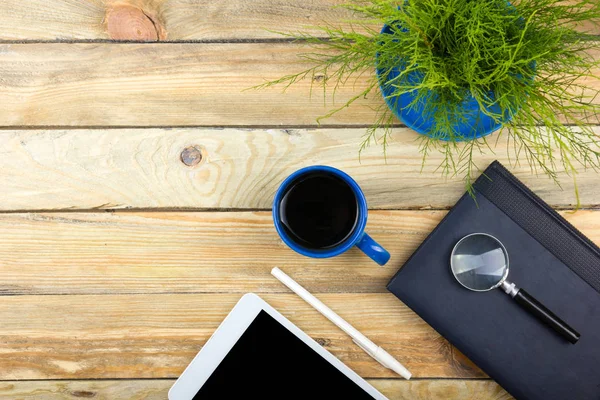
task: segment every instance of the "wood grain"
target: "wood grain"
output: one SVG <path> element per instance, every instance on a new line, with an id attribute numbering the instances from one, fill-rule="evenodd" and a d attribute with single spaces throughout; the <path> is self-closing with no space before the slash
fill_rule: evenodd
<path id="1" fill-rule="evenodd" d="M 58 1 L 37 0 L 3 0 L 0 4 L 0 40 L 13 40 L 17 41 L 38 40 L 50 41 L 59 40 L 159 40 L 163 41 L 250 40 L 279 38 L 275 31 L 292 32 L 301 30 L 318 34 L 312 27 L 326 23 L 344 26 L 346 20 L 353 18 L 352 14 L 334 6 L 344 2 L 343 0 L 313 0 L 305 2 L 297 2 L 285 0 L 255 0 L 247 2 L 198 0 L 65 0 Z M 116 29 L 109 27 L 116 8 L 120 15 Z M 600 28 L 596 25 L 588 23 L 581 28 L 600 34 Z M 128 8 L 139 10 L 123 17 L 122 10 Z M 154 26 L 146 26 L 149 21 Z"/>
<path id="2" fill-rule="evenodd" d="M 114 380 L 92 381 L 31 381 L 12 381 L 0 382 L 0 397 L 21 400 L 77 400 L 88 398 L 99 400 L 163 400 L 167 398 L 167 393 L 174 380 Z M 415 380 L 407 381 L 396 379 L 373 379 L 368 381 L 390 400 L 429 400 L 435 398 L 450 400 L 508 400 L 513 398 L 494 382 L 489 380 L 469 380 L 465 381 L 447 380 Z"/>
<path id="3" fill-rule="evenodd" d="M 350 172 L 364 188 L 372 209 L 449 207 L 464 190 L 459 179 L 445 181 L 433 172 L 441 156 L 434 155 L 422 174 L 414 132 L 398 128 L 386 164 L 378 147 L 369 148 L 358 163 L 357 151 L 364 129 L 294 129 L 300 126 L 316 126 L 315 119 L 330 110 L 334 100 L 316 91 L 309 97 L 311 82 L 303 82 L 282 95 L 281 90 L 243 91 L 249 87 L 306 68 L 297 58 L 306 48 L 292 43 L 246 43 L 281 38 L 270 30 L 317 32 L 309 26 L 329 22 L 343 25 L 350 14 L 331 7 L 342 0 L 295 2 L 284 0 L 256 0 L 249 2 L 194 0 L 2 0 L 0 8 L 0 128 L 49 127 L 254 126 L 259 129 L 159 129 L 3 130 L 0 135 L 0 211 L 120 209 L 268 209 L 278 184 L 286 175 L 305 165 L 330 164 Z M 318 262 L 295 255 L 278 240 L 269 212 L 208 212 L 16 213 L 0 214 L 0 296 L 0 372 L 0 397 L 15 399 L 152 399 L 165 398 L 169 387 L 244 292 L 255 291 L 392 399 L 510 399 L 509 395 L 491 380 L 428 379 L 403 382 L 372 360 L 335 327 L 272 279 L 267 272 L 276 265 L 284 268 L 348 320 L 406 364 L 418 378 L 486 378 L 485 374 L 386 290 L 384 284 L 446 213 L 442 211 L 372 211 L 368 231 L 395 255 L 388 267 L 378 269 L 358 251 Z M 548 179 L 531 176 L 524 166 L 513 171 L 552 205 L 569 208 L 575 200 L 566 178 L 566 191 L 560 192 Z M 324 122 L 328 126 L 369 125 L 381 98 L 374 96 Z M 600 214 L 593 210 L 564 215 L 594 241 L 600 242 Z M 597 207 L 600 194 L 596 174 L 588 172 L 577 176 L 585 207 Z M 341 105 L 367 83 L 363 80 L 339 90 L 334 103 Z M 175 41 L 181 43 L 161 44 L 70 43 L 89 41 Z M 483 168 L 497 156 L 488 154 L 477 160 Z M 162 378 L 157 380 L 80 380 Z M 7 380 L 62 379 L 58 381 L 11 381 Z M 69 43 L 21 43 L 30 41 L 56 41 Z"/>
<path id="4" fill-rule="evenodd" d="M 344 104 L 368 85 L 368 74 L 339 87 L 334 100 L 332 87 L 325 95 L 318 85 L 323 76 L 315 77 L 317 87 L 312 92 L 310 79 L 293 84 L 284 94 L 281 87 L 258 90 L 246 90 L 267 81 L 304 70 L 309 66 L 297 56 L 307 50 L 306 46 L 295 43 L 241 43 L 113 44 L 103 43 L 83 44 L 58 43 L 54 44 L 0 44 L 0 102 L 3 106 L 0 116 L 0 126 L 137 126 L 283 126 L 316 125 L 316 120 L 333 108 Z M 376 90 L 369 99 L 362 98 L 333 116 L 321 122 L 325 125 L 370 125 L 376 120 L 376 109 L 384 103 Z M 598 89 L 600 81 L 587 82 L 591 89 Z M 600 75 L 600 71 L 595 70 L 590 73 Z"/>
<path id="5" fill-rule="evenodd" d="M 132 36 L 115 36 L 109 25 L 114 9 L 134 8 L 146 15 L 155 25 L 159 25 L 164 32 L 160 41 L 250 40 L 280 38 L 274 31 L 305 31 L 317 33 L 312 27 L 325 23 L 342 24 L 352 17 L 350 13 L 334 6 L 344 2 L 340 0 L 314 0 L 306 2 L 297 2 L 285 0 L 255 0 L 248 2 L 197 0 L 65 0 L 58 1 L 37 0 L 3 0 L 0 6 L 0 40 L 42 40 L 46 41 L 63 40 L 148 40 L 148 37 L 140 37 L 132 30 Z M 140 27 L 138 16 L 134 15 L 118 21 L 121 31 Z M 155 35 L 153 40 L 157 40 L 159 35 Z"/>
<path id="6" fill-rule="evenodd" d="M 386 293 L 385 285 L 445 215 L 443 211 L 371 211 L 367 231 L 393 255 L 386 267 L 379 267 L 355 248 L 334 259 L 316 260 L 298 255 L 284 245 L 275 232 L 269 212 L 143 213 L 100 213 L 0 214 L 0 268 L 2 275 L 0 295 L 157 293 L 279 293 L 288 291 L 270 276 L 270 270 L 278 265 L 314 293 L 348 292 Z M 600 211 L 579 211 L 575 213 L 565 212 L 564 216 L 594 242 L 600 243 Z M 41 304 L 46 297 L 38 297 Z"/>
<path id="7" fill-rule="evenodd" d="M 327 97 L 329 106 L 325 106 L 322 90 L 315 90 L 311 99 L 310 81 L 301 82 L 291 88 L 284 94 L 281 88 L 258 90 L 246 90 L 254 86 L 306 68 L 297 56 L 308 49 L 304 46 L 290 43 L 212 44 L 82 44 L 59 43 L 55 44 L 0 44 L 0 103 L 4 106 L 0 116 L 0 125 L 41 126 L 118 126 L 243 125 L 315 125 L 317 117 L 324 115 L 331 106 L 331 93 Z M 372 99 L 358 101 L 351 111 L 346 110 L 327 120 L 326 124 L 361 124 L 373 122 L 373 107 L 382 103 L 381 95 Z M 354 87 L 347 85 L 338 91 L 336 98 L 340 106 L 367 83 L 363 79 Z"/>
<path id="8" fill-rule="evenodd" d="M 0 380 L 51 379 L 173 378 L 180 374 L 240 298 L 241 294 L 198 294 L 146 295 L 6 296 L 0 303 L 0 359 Z M 418 378 L 463 378 L 486 377 L 479 369 L 391 294 L 349 294 L 323 294 L 319 297 L 342 317 L 397 358 Z M 262 297 L 301 329 L 324 346 L 360 375 L 367 378 L 395 377 L 394 373 L 384 368 L 353 343 L 350 338 L 297 296 L 291 294 L 266 294 Z"/>
<path id="9" fill-rule="evenodd" d="M 275 191 L 286 176 L 305 165 L 326 164 L 342 169 L 355 178 L 365 192 L 370 209 L 389 209 L 425 207 L 444 208 L 452 206 L 465 191 L 461 176 L 446 178 L 436 169 L 442 159 L 442 154 L 432 152 L 421 172 L 422 159 L 416 133 L 406 128 L 396 129 L 385 158 L 381 146 L 375 144 L 364 150 L 360 158 L 358 151 L 365 129 L 188 129 L 47 130 L 0 130 L 0 210 L 73 210 L 142 208 L 147 209 L 270 209 Z M 544 175 L 533 175 L 527 165 L 512 166 L 506 152 L 507 140 L 504 134 L 498 141 L 497 152 L 475 156 L 481 170 L 497 158 L 549 204 L 560 207 L 572 207 L 576 201 L 571 177 L 559 173 L 562 190 Z M 600 190 L 598 175 L 589 169 L 577 175 L 582 207 L 594 207 L 599 204 Z M 496 142 L 496 134 L 490 141 Z"/>

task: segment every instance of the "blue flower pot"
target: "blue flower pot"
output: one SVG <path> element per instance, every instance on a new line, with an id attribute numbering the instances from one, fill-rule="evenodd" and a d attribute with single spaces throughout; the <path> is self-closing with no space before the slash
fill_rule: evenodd
<path id="1" fill-rule="evenodd" d="M 420 134 L 442 140 L 448 140 L 448 137 L 434 131 L 434 125 L 433 116 L 424 114 L 425 100 L 409 108 L 406 106 L 413 102 L 418 94 L 414 91 L 395 96 L 396 88 L 389 82 L 398 76 L 404 68 L 400 61 L 398 66 L 390 71 L 384 79 L 383 72 L 380 68 L 376 70 L 382 94 L 388 106 L 396 117 L 406 125 Z M 462 110 L 467 117 L 453 125 L 455 134 L 454 141 L 468 141 L 488 135 L 499 129 L 513 117 L 507 114 L 502 121 L 495 120 L 481 111 L 478 102 L 470 95 L 462 102 Z M 416 71 L 405 76 L 405 83 L 418 84 L 423 78 L 422 72 Z M 388 25 L 384 25 L 381 33 L 393 34 L 392 30 Z M 500 114 L 500 107 L 495 105 L 488 109 L 494 113 Z M 432 91 L 427 91 L 432 95 Z"/>

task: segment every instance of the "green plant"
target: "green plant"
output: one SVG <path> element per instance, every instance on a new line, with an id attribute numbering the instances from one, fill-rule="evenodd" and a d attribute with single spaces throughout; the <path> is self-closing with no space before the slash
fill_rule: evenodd
<path id="1" fill-rule="evenodd" d="M 379 94 L 379 82 L 374 72 L 376 64 L 384 80 L 402 63 L 403 68 L 399 76 L 391 81 L 395 91 L 389 97 L 397 97 L 405 93 L 416 93 L 415 101 L 402 107 L 415 107 L 418 102 L 425 105 L 424 112 L 433 115 L 434 127 L 429 136 L 420 135 L 423 162 L 432 151 L 441 151 L 445 156 L 440 167 L 444 173 L 463 175 L 469 191 L 474 178 L 476 153 L 493 147 L 486 138 L 467 140 L 454 131 L 453 125 L 465 117 L 461 104 L 467 96 L 473 96 L 482 112 L 503 125 L 501 133 L 509 136 L 507 151 L 514 164 L 525 157 L 534 172 L 541 169 L 558 184 L 557 171 L 562 168 L 574 178 L 579 167 L 600 170 L 600 142 L 592 125 L 598 122 L 600 107 L 595 103 L 600 82 L 595 74 L 600 63 L 600 38 L 585 29 L 600 22 L 600 2 L 596 0 L 519 0 L 510 4 L 505 0 L 355 0 L 341 6 L 357 14 L 356 20 L 346 22 L 346 29 L 329 25 L 318 27 L 323 34 L 283 33 L 287 36 L 311 44 L 312 51 L 301 55 L 311 65 L 306 70 L 260 85 L 266 87 L 281 84 L 289 86 L 302 79 L 323 76 L 323 90 L 334 90 L 363 75 L 370 76 L 367 87 L 340 107 L 335 108 L 321 118 L 330 116 L 361 98 Z M 382 140 L 385 149 L 395 120 L 388 107 L 382 106 L 372 127 L 367 132 L 361 149 L 373 141 Z M 407 79 L 412 72 L 423 77 L 417 82 Z M 391 31 L 383 34 L 379 30 L 385 23 Z"/>

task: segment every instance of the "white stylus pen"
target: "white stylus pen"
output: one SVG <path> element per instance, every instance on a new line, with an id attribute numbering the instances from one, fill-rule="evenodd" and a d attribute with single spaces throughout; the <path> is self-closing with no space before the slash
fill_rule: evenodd
<path id="1" fill-rule="evenodd" d="M 398 361 L 383 349 L 375 344 L 329 308 L 277 267 L 271 270 L 272 275 L 313 307 L 352 338 L 355 343 L 382 365 L 394 371 L 406 379 L 410 379 L 411 373 Z"/>

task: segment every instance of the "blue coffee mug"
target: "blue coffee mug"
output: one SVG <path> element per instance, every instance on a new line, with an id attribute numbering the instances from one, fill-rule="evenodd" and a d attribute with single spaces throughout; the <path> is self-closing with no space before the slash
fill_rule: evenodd
<path id="1" fill-rule="evenodd" d="M 376 242 L 365 232 L 368 210 L 365 196 L 359 186 L 350 176 L 338 169 L 326 166 L 311 166 L 298 170 L 285 179 L 277 191 L 275 195 L 273 206 L 273 216 L 275 227 L 279 235 L 286 244 L 296 252 L 305 256 L 316 258 L 329 258 L 342 254 L 355 245 L 369 257 L 380 265 L 385 265 L 390 258 L 390 254 L 380 245 Z M 323 173 L 328 175 L 332 175 L 342 180 L 351 188 L 355 195 L 357 202 L 357 222 L 348 238 L 334 247 L 325 249 L 310 249 L 300 245 L 292 239 L 286 232 L 280 217 L 280 209 L 282 200 L 287 191 L 289 185 L 303 175 L 311 174 L 317 172 Z"/>

